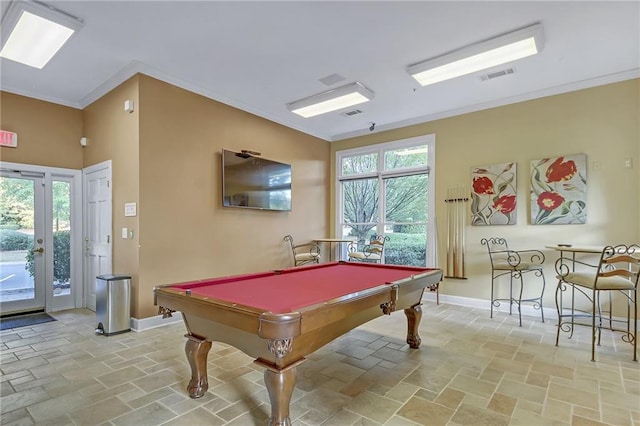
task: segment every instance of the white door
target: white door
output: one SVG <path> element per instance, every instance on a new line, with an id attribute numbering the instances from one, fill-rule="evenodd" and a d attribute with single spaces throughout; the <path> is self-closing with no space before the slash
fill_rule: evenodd
<path id="1" fill-rule="evenodd" d="M 45 241 L 44 174 L 4 169 L 0 173 L 0 220 L 3 245 L 0 250 L 0 311 L 3 315 L 17 312 L 45 310 L 45 258 L 51 254 L 45 251 L 48 246 Z"/>
<path id="2" fill-rule="evenodd" d="M 86 307 L 95 311 L 96 305 L 96 276 L 112 273 L 112 202 L 111 179 L 111 160 L 83 169 L 84 205 L 84 219 L 85 271 L 84 282 Z"/>

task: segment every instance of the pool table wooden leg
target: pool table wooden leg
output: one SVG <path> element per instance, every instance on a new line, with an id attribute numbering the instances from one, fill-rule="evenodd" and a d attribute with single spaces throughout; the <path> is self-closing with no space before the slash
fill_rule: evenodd
<path id="1" fill-rule="evenodd" d="M 418 349 L 421 343 L 421 339 L 418 332 L 419 326 L 422 316 L 422 311 L 421 306 L 422 305 L 418 304 L 404 310 L 405 314 L 407 318 L 408 327 L 407 338 L 407 342 L 411 348 Z"/>
<path id="2" fill-rule="evenodd" d="M 197 398 L 201 397 L 207 392 L 208 388 L 207 363 L 207 357 L 213 342 L 191 335 L 185 335 L 188 339 L 185 346 L 185 350 L 189 364 L 191 368 L 191 379 L 188 385 L 187 390 L 191 398 Z"/>
<path id="3" fill-rule="evenodd" d="M 289 410 L 290 402 L 296 381 L 296 365 L 292 365 L 282 370 L 278 370 L 270 368 L 266 368 L 264 374 L 264 379 L 271 403 L 271 416 L 269 420 L 269 426 L 291 426 Z"/>

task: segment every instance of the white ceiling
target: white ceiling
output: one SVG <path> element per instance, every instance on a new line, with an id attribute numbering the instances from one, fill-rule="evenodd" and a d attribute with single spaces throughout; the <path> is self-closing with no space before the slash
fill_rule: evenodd
<path id="1" fill-rule="evenodd" d="M 0 64 L 2 90 L 82 109 L 134 74 L 141 72 L 284 125 L 330 141 L 370 133 L 371 123 L 376 123 L 375 132 L 500 105 L 598 85 L 640 77 L 640 0 L 615 1 L 467 1 L 405 1 L 321 1 L 250 2 L 238 1 L 49 1 L 51 5 L 83 20 L 84 26 L 42 71 L 3 59 Z M 510 64 L 516 73 L 484 82 L 477 73 L 426 87 L 419 86 L 406 72 L 406 66 L 536 22 L 543 23 L 546 44 L 542 53 Z M 375 93 L 374 100 L 356 107 L 306 119 L 287 111 L 286 103 L 355 81 L 360 81 Z M 333 74 L 343 75 L 345 81 L 328 86 L 318 80 Z M 363 113 L 347 118 L 343 112 L 358 108 Z M 0 6 L 3 16 L 10 2 L 2 0 Z"/>

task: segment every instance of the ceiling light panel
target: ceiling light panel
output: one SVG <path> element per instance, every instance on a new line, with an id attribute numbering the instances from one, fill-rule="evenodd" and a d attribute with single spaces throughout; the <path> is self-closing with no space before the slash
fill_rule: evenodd
<path id="1" fill-rule="evenodd" d="M 356 82 L 351 84 L 324 92 L 287 104 L 287 108 L 292 112 L 306 118 L 349 107 L 371 100 L 375 96 L 372 92 L 359 82 Z"/>
<path id="2" fill-rule="evenodd" d="M 39 69 L 43 68 L 74 33 L 82 27 L 82 22 L 78 19 L 56 9 L 37 2 L 14 1 L 2 20 L 2 38 L 3 44 L 0 53 L 1 57 L 25 64 Z"/>
<path id="3" fill-rule="evenodd" d="M 528 27 L 468 46 L 438 57 L 409 66 L 406 70 L 423 86 L 432 84 L 492 67 L 536 54 L 542 50 L 544 42 L 541 24 L 535 24 Z"/>

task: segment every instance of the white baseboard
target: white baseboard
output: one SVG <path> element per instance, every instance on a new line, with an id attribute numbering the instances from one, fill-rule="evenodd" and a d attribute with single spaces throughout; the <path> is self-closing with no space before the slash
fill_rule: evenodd
<path id="1" fill-rule="evenodd" d="M 171 324 L 178 322 L 182 322 L 182 314 L 179 312 L 174 312 L 171 317 L 162 319 L 162 315 L 157 315 L 157 316 L 139 319 L 132 317 L 130 321 L 131 330 L 137 332 L 148 330 L 159 327 Z"/>
<path id="2" fill-rule="evenodd" d="M 440 294 L 440 303 L 442 303 L 490 311 L 491 306 L 489 300 L 478 299 L 456 296 L 444 295 Z M 522 315 L 534 317 L 538 319 L 541 319 L 540 311 L 536 309 L 530 304 L 522 304 Z M 557 309 L 554 307 L 543 307 L 545 321 L 550 320 L 557 321 L 558 317 Z M 500 307 L 494 307 L 494 313 L 508 313 L 509 309 L 509 304 L 503 302 Z M 423 299 L 431 302 L 436 303 L 436 293 L 424 293 Z M 626 318 L 614 317 L 612 320 L 626 322 Z M 513 313 L 517 315 L 517 307 L 513 306 Z M 640 318 L 638 321 L 638 327 L 640 330 Z"/>
<path id="3" fill-rule="evenodd" d="M 491 307 L 489 300 L 487 300 L 439 294 L 440 303 L 444 303 L 454 305 L 490 311 Z M 534 309 L 532 305 L 523 303 L 521 307 L 523 317 L 524 316 L 541 317 L 540 310 Z M 547 319 L 557 319 L 557 310 L 554 308 L 543 307 L 545 321 Z M 494 313 L 508 313 L 509 309 L 509 304 L 504 302 L 498 307 L 494 307 Z M 424 299 L 432 302 L 436 302 L 436 294 L 431 292 L 424 295 Z M 513 310 L 514 314 L 517 314 L 517 307 L 514 305 Z"/>

